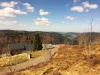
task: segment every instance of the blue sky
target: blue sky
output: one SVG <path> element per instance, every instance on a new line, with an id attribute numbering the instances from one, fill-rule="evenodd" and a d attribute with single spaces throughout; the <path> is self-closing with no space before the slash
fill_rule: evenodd
<path id="1" fill-rule="evenodd" d="M 92 19 L 93 19 L 93 31 L 99 31 L 100 33 L 100 9 L 99 4 L 100 6 L 100 1 L 98 0 L 0 0 L 0 29 L 6 29 L 19 30 L 36 31 L 48 31 L 71 32 L 80 32 L 89 31 L 89 25 Z"/>

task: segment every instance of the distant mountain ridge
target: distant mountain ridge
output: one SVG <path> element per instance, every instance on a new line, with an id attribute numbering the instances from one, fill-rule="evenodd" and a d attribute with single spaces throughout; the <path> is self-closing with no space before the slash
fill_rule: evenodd
<path id="1" fill-rule="evenodd" d="M 75 32 L 58 32 L 61 34 L 66 37 L 70 39 L 73 39 L 83 33 Z"/>

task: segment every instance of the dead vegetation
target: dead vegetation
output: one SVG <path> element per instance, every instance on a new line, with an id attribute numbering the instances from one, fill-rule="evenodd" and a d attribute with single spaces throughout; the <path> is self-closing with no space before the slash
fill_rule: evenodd
<path id="1" fill-rule="evenodd" d="M 39 65 L 32 66 L 26 69 L 11 73 L 5 74 L 3 75 L 20 75 L 18 74 L 23 75 L 100 75 L 100 44 L 96 44 L 92 46 L 94 50 L 93 57 L 91 59 L 87 60 L 86 56 L 87 58 L 87 56 L 85 52 L 85 48 L 84 47 L 76 46 L 69 46 L 61 48 L 59 48 L 59 49 L 56 54 L 55 54 L 51 60 L 48 64 L 43 62 L 44 63 L 37 64 Z"/>

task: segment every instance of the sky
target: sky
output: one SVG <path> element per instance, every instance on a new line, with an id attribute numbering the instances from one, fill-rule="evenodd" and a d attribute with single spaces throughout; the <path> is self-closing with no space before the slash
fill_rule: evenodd
<path id="1" fill-rule="evenodd" d="M 93 30 L 91 31 L 100 32 L 100 0 L 0 0 L 0 28 L 1 30 L 5 29 L 18 30 L 35 31 L 47 31 L 64 32 L 85 32 L 90 31 L 90 25 L 94 26 L 93 27 Z"/>

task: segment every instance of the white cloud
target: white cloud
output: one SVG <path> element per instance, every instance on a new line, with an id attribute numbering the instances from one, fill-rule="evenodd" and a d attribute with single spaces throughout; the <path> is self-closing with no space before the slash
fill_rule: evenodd
<path id="1" fill-rule="evenodd" d="M 33 12 L 34 12 L 34 7 L 33 7 L 28 3 L 23 3 L 23 4 L 26 8 L 28 11 Z"/>
<path id="2" fill-rule="evenodd" d="M 64 17 L 70 20 L 74 20 L 76 18 L 69 16 Z"/>
<path id="3" fill-rule="evenodd" d="M 22 26 L 26 26 L 26 24 L 24 24 L 20 23 L 19 26 L 24 27 Z"/>
<path id="4" fill-rule="evenodd" d="M 62 22 L 62 24 L 65 24 L 65 22 Z"/>
<path id="5" fill-rule="evenodd" d="M 41 8 L 39 12 L 41 16 L 42 15 L 46 15 L 51 14 L 49 12 L 45 11 L 42 9 Z"/>
<path id="6" fill-rule="evenodd" d="M 98 7 L 98 5 L 96 4 L 89 4 L 89 2 L 87 1 L 82 3 L 83 6 L 75 6 L 70 9 L 71 11 L 84 12 L 85 9 L 85 12 L 89 12 L 89 9 L 97 9 Z M 72 2 L 76 2 L 81 0 L 75 0 Z"/>
<path id="7" fill-rule="evenodd" d="M 75 6 L 71 8 L 71 11 L 83 12 L 84 12 L 84 8 L 80 6 Z"/>
<path id="8" fill-rule="evenodd" d="M 18 21 L 14 21 L 4 20 L 5 21 L 0 21 L 0 25 L 7 25 L 9 26 L 18 25 L 22 27 L 27 25 L 25 24 L 19 23 Z"/>
<path id="9" fill-rule="evenodd" d="M 27 13 L 20 10 L 18 10 L 20 9 L 16 10 L 15 9 L 8 7 L 5 8 L 0 10 L 0 17 L 4 18 L 9 17 L 16 17 L 16 14 L 27 14 Z"/>
<path id="10" fill-rule="evenodd" d="M 49 25 L 51 23 L 48 18 L 47 18 L 41 17 L 43 18 L 37 18 L 35 21 L 35 25 Z"/>
<path id="11" fill-rule="evenodd" d="M 81 1 L 79 0 L 73 0 L 74 3 Z"/>
<path id="12" fill-rule="evenodd" d="M 3 25 L 7 25 L 11 26 L 17 24 L 19 22 L 15 21 L 0 21 L 0 24 Z"/>
<path id="13" fill-rule="evenodd" d="M 4 19 L 4 17 L 0 17 L 0 19 Z"/>
<path id="14" fill-rule="evenodd" d="M 86 12 L 89 12 L 89 9 L 86 9 Z"/>
<path id="15" fill-rule="evenodd" d="M 65 6 L 69 6 L 67 3 Z"/>
<path id="16" fill-rule="evenodd" d="M 87 1 L 82 3 L 84 6 L 84 8 L 95 9 L 99 8 L 98 7 L 98 5 L 96 4 L 89 4 L 89 2 Z"/>
<path id="17" fill-rule="evenodd" d="M 10 2 L 2 2 L 1 1 L 0 6 L 5 7 L 13 7 L 19 3 L 17 2 L 12 1 Z"/>
<path id="18" fill-rule="evenodd" d="M 62 22 L 62 24 L 70 24 L 67 22 Z"/>
<path id="19" fill-rule="evenodd" d="M 72 1 L 75 2 L 77 2 L 77 0 Z"/>

